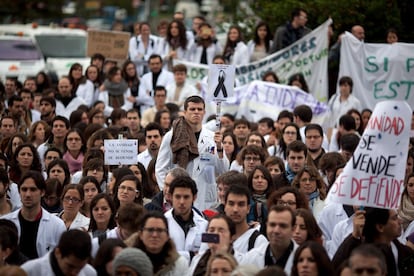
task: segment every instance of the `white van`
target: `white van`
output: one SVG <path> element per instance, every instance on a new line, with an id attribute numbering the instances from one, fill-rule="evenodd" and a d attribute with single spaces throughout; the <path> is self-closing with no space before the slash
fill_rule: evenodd
<path id="1" fill-rule="evenodd" d="M 27 37 L 0 35 L 0 79 L 4 80 L 8 77 L 18 78 L 18 80 L 23 81 L 28 77 L 34 77 L 40 71 L 45 70 L 45 61 L 42 53 L 33 38 Z"/>
<path id="2" fill-rule="evenodd" d="M 55 26 L 39 26 L 32 24 L 11 24 L 9 25 L 0 25 L 0 34 L 14 35 L 19 36 L 28 36 L 34 38 L 40 49 L 45 59 L 46 67 L 46 71 L 50 74 L 56 74 L 59 78 L 65 75 L 68 75 L 70 67 L 74 63 L 80 63 L 85 71 L 91 60 L 86 56 L 87 38 L 87 31 L 80 29 L 74 29 Z"/>

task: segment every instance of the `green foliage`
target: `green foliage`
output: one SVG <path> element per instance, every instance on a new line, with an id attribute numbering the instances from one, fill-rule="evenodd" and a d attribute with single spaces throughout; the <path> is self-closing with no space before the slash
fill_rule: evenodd
<path id="1" fill-rule="evenodd" d="M 406 31 L 407 27 L 402 24 L 400 15 L 401 11 L 395 0 L 382 1 L 378 0 L 363 1 L 359 0 L 339 0 L 335 1 L 327 0 L 278 0 L 274 1 L 262 0 L 256 0 L 252 6 L 257 16 L 268 22 L 272 30 L 275 30 L 278 26 L 283 24 L 290 19 L 290 14 L 293 9 L 297 7 L 301 7 L 308 11 L 308 27 L 314 28 L 325 21 L 330 17 L 333 19 L 336 36 L 345 31 L 350 31 L 352 26 L 358 24 L 364 26 L 366 34 L 366 40 L 370 42 L 384 42 L 386 30 L 391 27 Z"/>

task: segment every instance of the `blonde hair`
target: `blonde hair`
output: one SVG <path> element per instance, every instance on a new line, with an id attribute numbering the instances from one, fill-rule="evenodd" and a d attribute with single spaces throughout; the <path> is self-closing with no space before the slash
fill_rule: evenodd
<path id="1" fill-rule="evenodd" d="M 211 268 L 213 261 L 217 259 L 221 259 L 225 260 L 229 263 L 232 268 L 233 271 L 238 265 L 237 261 L 232 254 L 230 254 L 224 251 L 219 251 L 210 257 L 207 266 L 207 268 L 205 276 L 207 276 L 211 275 Z"/>

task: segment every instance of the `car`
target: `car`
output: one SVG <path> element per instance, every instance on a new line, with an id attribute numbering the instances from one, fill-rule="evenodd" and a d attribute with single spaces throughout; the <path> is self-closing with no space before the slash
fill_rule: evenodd
<path id="1" fill-rule="evenodd" d="M 29 37 L 24 37 L 4 35 L 0 35 L 0 79 L 4 80 L 9 77 L 15 78 L 23 82 L 27 77 L 34 77 L 40 71 L 45 70 L 45 61 L 41 51 L 34 39 Z"/>

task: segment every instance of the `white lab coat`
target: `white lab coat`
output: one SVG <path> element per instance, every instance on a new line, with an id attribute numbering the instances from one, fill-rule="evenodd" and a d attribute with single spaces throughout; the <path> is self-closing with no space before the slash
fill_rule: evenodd
<path id="1" fill-rule="evenodd" d="M 208 208 L 217 202 L 217 188 L 215 180 L 216 176 L 221 174 L 227 171 L 229 167 L 229 162 L 225 154 L 223 154 L 223 158 L 220 159 L 216 150 L 216 145 L 214 141 L 214 133 L 203 126 L 198 141 L 198 148 L 199 156 L 188 163 L 186 170 L 195 181 L 198 189 L 197 198 L 193 206 L 202 211 Z M 171 141 L 173 129 L 171 130 L 166 133 L 162 141 L 158 154 L 156 164 L 156 173 L 157 183 L 162 191 L 165 177 L 168 172 L 178 164 L 172 164 L 173 154 L 171 150 Z"/>
<path id="2" fill-rule="evenodd" d="M 250 59 L 248 48 L 245 43 L 240 41 L 236 46 L 234 53 L 231 58 L 230 63 L 232 65 L 236 65 L 234 66 L 241 65 L 246 65 L 249 63 Z"/>
<path id="3" fill-rule="evenodd" d="M 85 231 L 88 231 L 90 220 L 91 219 L 87 217 L 78 212 L 75 218 L 71 224 L 69 228 L 69 230 L 72 229 L 77 229 Z M 60 219 L 61 217 L 62 216 L 64 211 L 63 211 L 57 215 Z"/>
<path id="4" fill-rule="evenodd" d="M 329 202 L 323 209 L 319 214 L 319 216 L 317 219 L 318 224 L 322 231 L 326 241 L 332 240 L 332 236 L 333 230 L 336 224 L 345 219 L 348 218 L 347 214 L 343 208 L 342 204 L 331 202 Z"/>
<path id="5" fill-rule="evenodd" d="M 164 69 L 167 69 L 168 63 L 166 62 L 168 59 L 169 54 L 172 50 L 169 43 L 166 40 L 166 38 L 164 38 L 159 41 L 158 45 L 157 52 L 162 58 L 164 62 Z M 181 60 L 189 60 L 190 52 L 191 47 L 192 49 L 193 40 L 188 40 L 187 43 L 186 47 L 184 50 L 181 46 L 176 49 L 176 53 L 177 57 L 176 59 Z"/>
<path id="6" fill-rule="evenodd" d="M 255 248 L 246 253 L 243 258 L 241 262 L 239 262 L 239 265 L 254 265 L 261 269 L 265 268 L 265 254 L 268 246 L 270 246 L 268 243 L 264 244 L 257 248 Z M 296 251 L 298 247 L 298 246 L 293 240 L 294 247 L 288 259 L 284 268 L 285 274 L 290 275 L 294 257 Z"/>
<path id="7" fill-rule="evenodd" d="M 49 255 L 53 253 L 51 252 L 44 256 L 37 259 L 31 260 L 23 264 L 21 267 L 27 274 L 29 276 L 37 276 L 41 275 L 44 276 L 48 276 L 55 275 L 51 266 L 50 260 L 50 256 Z M 95 270 L 91 265 L 87 264 L 86 264 L 78 274 L 78 276 L 93 276 L 97 275 L 96 271 Z"/>
<path id="8" fill-rule="evenodd" d="M 153 85 L 152 81 L 153 77 L 152 71 L 148 73 L 143 75 L 140 83 L 138 96 L 136 98 L 136 104 L 141 105 L 141 114 L 143 114 L 145 110 L 153 106 L 154 106 L 153 93 Z M 162 86 L 167 87 L 168 84 L 175 82 L 173 73 L 166 70 L 162 70 L 157 80 L 156 86 Z"/>
<path id="9" fill-rule="evenodd" d="M 207 63 L 208 65 L 213 63 L 213 58 L 218 55 L 221 55 L 223 51 L 222 47 L 218 41 L 216 43 L 212 43 L 209 47 L 208 46 L 206 51 L 207 53 Z M 191 48 L 190 50 L 189 57 L 189 61 L 200 64 L 201 62 L 201 58 L 203 50 L 203 47 L 199 45 L 196 43 L 194 43 Z"/>
<path id="10" fill-rule="evenodd" d="M 95 95 L 96 91 L 94 85 L 90 80 L 86 80 L 86 82 L 82 84 L 79 85 L 76 92 L 77 97 L 82 98 L 86 103 L 88 107 L 91 107 L 94 103 L 97 97 L 97 95 Z"/>
<path id="11" fill-rule="evenodd" d="M 177 104 L 180 108 L 183 108 L 183 105 L 186 99 L 191 96 L 196 95 L 200 96 L 200 93 L 195 86 L 191 85 L 187 80 L 181 90 L 181 92 L 178 98 L 178 101 L 174 101 L 176 88 L 177 87 L 175 82 L 173 82 L 167 85 L 166 89 L 167 93 L 166 102 L 169 103 L 173 103 Z"/>
<path id="12" fill-rule="evenodd" d="M 140 162 L 147 170 L 149 163 L 152 159 L 153 158 L 149 152 L 149 151 L 147 148 L 146 150 L 142 152 L 137 155 L 137 162 Z"/>
<path id="13" fill-rule="evenodd" d="M 190 256 L 189 251 L 198 252 L 201 244 L 201 234 L 205 232 L 207 228 L 208 222 L 203 218 L 196 212 L 192 210 L 193 214 L 193 219 L 195 226 L 191 228 L 188 232 L 186 237 L 184 232 L 174 218 L 172 214 L 173 209 L 168 211 L 163 215 L 167 218 L 170 238 L 174 241 L 178 253 L 186 258 L 188 262 L 187 264 L 190 265 Z"/>
<path id="14" fill-rule="evenodd" d="M 200 260 L 206 252 L 206 250 L 198 254 L 192 259 L 189 270 L 189 274 L 186 275 L 191 276 L 193 275 L 195 270 L 197 267 Z M 242 261 L 244 254 L 240 253 L 235 250 L 234 251 L 233 255 L 237 262 L 240 263 L 240 261 Z"/>
<path id="15" fill-rule="evenodd" d="M 144 72 L 144 66 L 147 66 L 147 63 L 150 56 L 155 53 L 158 46 L 159 41 L 158 37 L 153 35 L 149 35 L 149 41 L 146 49 L 142 40 L 142 36 L 140 35 L 138 36 L 134 36 L 130 38 L 129 45 L 129 49 L 128 51 L 130 59 L 135 63 L 138 75 L 142 76 Z"/>
<path id="16" fill-rule="evenodd" d="M 71 101 L 66 107 L 63 105 L 61 101 L 56 99 L 56 115 L 58 115 L 66 117 L 68 119 L 69 119 L 72 112 L 76 110 L 77 110 L 80 105 L 87 105 L 87 104 L 84 99 L 80 98 L 79 96 L 75 96 Z"/>
<path id="17" fill-rule="evenodd" d="M 104 114 L 108 118 L 111 114 L 113 110 L 113 107 L 109 105 L 109 96 L 108 91 L 101 91 L 99 94 L 99 100 L 103 101 L 105 105 Z M 120 107 L 124 110 L 127 111 L 132 108 L 133 108 L 133 102 L 132 104 L 129 100 L 128 102 L 128 97 L 131 96 L 130 88 L 129 88 L 124 92 L 123 97 L 124 95 L 124 104 Z"/>
<path id="18" fill-rule="evenodd" d="M 54 249 L 58 243 L 60 238 L 61 234 L 67 230 L 64 223 L 61 219 L 56 216 L 51 214 L 42 208 L 42 215 L 38 229 L 36 245 L 38 256 L 42 256 L 46 255 L 49 251 Z M 20 237 L 21 231 L 19 219 L 19 213 L 21 209 L 19 209 L 0 218 L 11 220 L 15 224 L 18 230 L 19 239 Z M 42 275 L 41 273 L 36 275 Z"/>
<path id="19" fill-rule="evenodd" d="M 257 230 L 256 228 L 253 228 L 249 229 L 239 237 L 233 242 L 233 246 L 234 250 L 244 254 L 248 252 L 249 250 L 248 251 L 249 240 L 253 232 Z M 264 235 L 260 234 L 256 239 L 254 245 L 254 246 L 251 250 L 254 248 L 257 248 L 264 245 L 264 244 L 268 245 L 268 241 L 267 239 Z"/>

